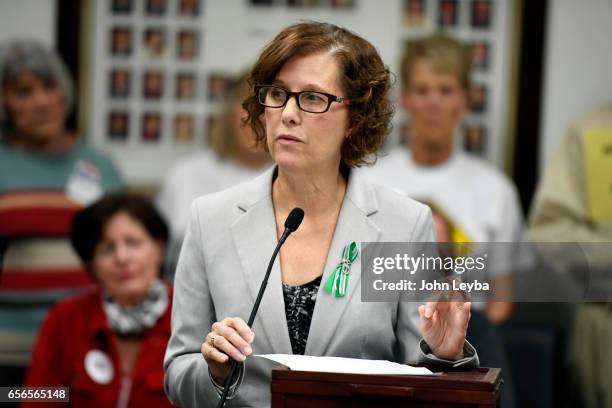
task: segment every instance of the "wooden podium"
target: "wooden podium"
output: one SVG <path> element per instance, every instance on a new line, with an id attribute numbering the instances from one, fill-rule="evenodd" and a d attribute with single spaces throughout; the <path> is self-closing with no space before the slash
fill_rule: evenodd
<path id="1" fill-rule="evenodd" d="M 393 376 L 346 374 L 293 371 L 286 368 L 272 370 L 271 392 L 272 408 L 358 408 L 373 407 L 382 408 L 405 407 L 500 407 L 501 370 L 497 368 L 477 368 L 460 371 L 443 371 L 431 376 Z M 435 367 L 428 367 L 434 371 Z"/>

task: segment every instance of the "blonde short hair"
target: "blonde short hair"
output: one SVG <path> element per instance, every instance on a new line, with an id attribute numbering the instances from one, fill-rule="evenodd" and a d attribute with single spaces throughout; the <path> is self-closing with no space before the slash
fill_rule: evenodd
<path id="1" fill-rule="evenodd" d="M 451 74 L 456 76 L 460 84 L 465 91 L 469 91 L 471 87 L 470 73 L 472 64 L 471 57 L 468 47 L 462 42 L 449 36 L 442 34 L 436 34 L 431 36 L 408 41 L 405 46 L 403 56 L 401 62 L 400 75 L 402 82 L 402 89 L 405 90 L 409 87 L 412 68 L 418 60 L 424 59 L 431 63 L 436 72 Z"/>
<path id="2" fill-rule="evenodd" d="M 234 155 L 235 141 L 234 129 L 233 127 L 235 106 L 242 102 L 242 98 L 247 94 L 247 73 L 243 73 L 240 77 L 230 83 L 227 93 L 227 96 L 221 114 L 215 117 L 212 122 L 210 132 L 207 136 L 208 146 L 221 158 L 228 159 Z M 253 144 L 257 143 L 253 138 Z"/>

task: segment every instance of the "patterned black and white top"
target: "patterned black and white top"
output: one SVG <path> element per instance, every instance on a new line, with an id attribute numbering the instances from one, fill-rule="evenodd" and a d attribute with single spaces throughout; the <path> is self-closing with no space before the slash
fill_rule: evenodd
<path id="1" fill-rule="evenodd" d="M 297 286 L 293 286 L 283 283 L 283 291 L 287 324 L 293 354 L 304 354 L 315 304 L 318 291 L 322 277 L 320 276 L 312 281 L 303 285 Z"/>

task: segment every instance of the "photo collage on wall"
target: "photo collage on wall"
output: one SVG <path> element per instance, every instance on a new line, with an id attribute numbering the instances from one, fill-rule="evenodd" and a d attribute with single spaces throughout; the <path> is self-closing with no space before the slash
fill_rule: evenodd
<path id="1" fill-rule="evenodd" d="M 491 112 L 492 93 L 494 90 L 492 49 L 495 45 L 497 27 L 494 17 L 495 0 L 403 0 L 403 23 L 405 35 L 403 39 L 410 39 L 420 37 L 438 31 L 447 33 L 464 41 L 469 48 L 472 65 L 472 88 L 469 95 L 470 101 L 469 111 L 466 116 L 466 122 L 462 130 L 462 146 L 469 152 L 480 155 L 486 155 L 487 149 L 487 139 L 490 135 L 488 122 Z M 400 136 L 402 141 L 409 140 L 407 136 L 408 127 L 405 123 L 400 126 Z"/>
<path id="2" fill-rule="evenodd" d="M 108 143 L 126 143 L 152 145 L 166 141 L 172 144 L 189 144 L 200 138 L 206 125 L 198 113 L 197 106 L 206 98 L 207 80 L 201 77 L 203 61 L 202 48 L 204 32 L 203 17 L 203 0 L 107 0 L 107 7 L 103 22 L 108 40 L 105 81 L 106 97 L 106 134 Z"/>

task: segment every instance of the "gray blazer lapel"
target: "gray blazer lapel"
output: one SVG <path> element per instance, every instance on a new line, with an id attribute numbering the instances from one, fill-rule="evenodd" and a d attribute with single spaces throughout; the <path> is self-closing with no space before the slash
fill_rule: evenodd
<path id="1" fill-rule="evenodd" d="M 248 303 L 248 310 L 250 311 L 258 292 L 271 256 L 277 242 L 277 238 L 275 221 L 271 198 L 271 192 L 272 170 L 266 172 L 251 182 L 252 189 L 237 206 L 246 213 L 236 221 L 231 227 L 233 237 L 247 284 L 252 295 L 239 300 Z M 253 325 L 253 329 L 259 337 L 264 336 L 270 346 L 269 352 L 287 354 L 292 354 L 285 314 L 279 258 L 277 258 L 272 269 L 266 290 L 261 302 L 258 313 Z M 249 316 L 243 316 L 246 322 Z"/>
<path id="2" fill-rule="evenodd" d="M 381 232 L 369 216 L 377 212 L 377 207 L 373 187 L 365 182 L 353 171 L 350 176 L 346 194 L 335 230 L 323 273 L 321 285 L 318 292 L 306 347 L 305 354 L 312 355 L 325 355 L 327 347 L 339 324 L 346 309 L 351 303 L 360 302 L 360 298 L 352 299 L 360 296 L 361 264 L 361 253 L 356 259 L 351 268 L 347 293 L 345 297 L 336 297 L 326 292 L 324 286 L 341 259 L 343 248 L 353 240 L 360 246 L 361 242 L 374 242 L 378 240 Z M 353 322 L 345 322 L 346 326 L 355 324 Z"/>

